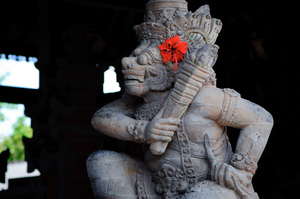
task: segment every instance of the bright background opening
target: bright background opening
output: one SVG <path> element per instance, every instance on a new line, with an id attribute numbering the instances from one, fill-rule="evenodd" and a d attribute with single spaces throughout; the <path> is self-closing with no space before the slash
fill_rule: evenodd
<path id="1" fill-rule="evenodd" d="M 29 127 L 31 126 L 31 120 L 30 118 L 25 116 L 24 113 L 25 108 L 23 104 L 16 104 L 0 102 L 0 143 L 3 142 L 4 138 L 9 136 L 13 135 L 14 131 L 14 129 L 13 125 L 17 123 L 19 118 L 24 118 L 23 124 Z M 0 151 L 1 153 L 1 149 L 0 147 Z"/>
<path id="2" fill-rule="evenodd" d="M 104 74 L 103 92 L 104 93 L 113 93 L 121 91 L 121 89 L 119 85 L 119 82 L 117 82 L 117 75 L 115 71 L 115 67 L 111 66 L 109 66 L 108 70 L 105 71 Z"/>
<path id="3" fill-rule="evenodd" d="M 0 153 L 7 149 L 11 150 L 10 151 L 10 156 L 8 160 L 8 164 L 7 169 L 5 183 L 0 183 L 0 191 L 5 190 L 9 188 L 8 181 L 9 179 L 29 177 L 32 176 L 39 176 L 40 172 L 36 169 L 31 173 L 27 173 L 27 162 L 24 161 L 25 155 L 24 150 L 24 146 L 22 140 L 23 136 L 30 138 L 33 136 L 33 131 L 31 127 L 31 119 L 25 116 L 24 113 L 25 108 L 23 104 L 16 104 L 0 102 Z"/>
<path id="4" fill-rule="evenodd" d="M 37 58 L 33 57 L 29 57 L 27 61 L 26 56 L 21 56 L 0 54 L 0 86 L 18 87 L 22 88 L 37 89 L 39 88 L 39 70 L 37 69 L 36 68 L 34 64 L 38 61 Z"/>
<path id="5" fill-rule="evenodd" d="M 8 149 L 10 150 L 10 156 L 8 160 L 7 171 L 5 175 L 5 183 L 0 183 L 0 191 L 5 190 L 9 188 L 8 179 L 21 178 L 40 175 L 40 173 L 37 169 L 30 173 L 27 173 L 27 162 L 24 161 L 25 155 L 24 146 L 22 140 L 23 136 L 30 138 L 33 136 L 33 131 L 31 127 L 31 119 L 25 116 L 24 113 L 25 108 L 23 104 L 16 104 L 0 102 L 0 153 Z M 38 89 L 39 87 L 39 70 L 35 68 L 35 63 L 37 62 L 37 58 L 29 56 L 28 61 L 25 56 L 21 56 L 0 54 L 0 86 L 17 87 L 21 88 Z"/>

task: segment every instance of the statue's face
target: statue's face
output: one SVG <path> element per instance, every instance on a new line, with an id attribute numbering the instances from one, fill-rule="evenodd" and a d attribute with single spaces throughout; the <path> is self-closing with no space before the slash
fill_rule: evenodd
<path id="1" fill-rule="evenodd" d="M 163 64 L 161 56 L 157 47 L 146 47 L 144 48 L 140 46 L 133 51 L 132 55 L 128 57 L 124 57 L 122 60 L 122 71 L 124 75 L 124 80 L 125 92 L 128 94 L 140 97 L 145 97 L 149 92 L 153 92 L 156 88 L 164 86 L 164 85 L 167 80 L 167 73 L 166 66 Z"/>

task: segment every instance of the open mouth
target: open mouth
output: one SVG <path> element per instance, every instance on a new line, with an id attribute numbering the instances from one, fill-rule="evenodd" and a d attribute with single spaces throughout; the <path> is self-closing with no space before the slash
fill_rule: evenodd
<path id="1" fill-rule="evenodd" d="M 126 70 L 122 70 L 122 72 L 124 75 L 124 79 L 125 83 L 143 83 L 144 81 L 144 71 L 140 71 Z"/>
<path id="2" fill-rule="evenodd" d="M 125 76 L 124 77 L 125 84 L 138 83 L 143 83 L 144 81 L 144 77 L 139 77 L 127 75 Z"/>

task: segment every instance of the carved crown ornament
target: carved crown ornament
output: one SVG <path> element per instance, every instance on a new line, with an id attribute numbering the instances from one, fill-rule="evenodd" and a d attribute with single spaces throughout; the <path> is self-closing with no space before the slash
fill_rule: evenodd
<path id="1" fill-rule="evenodd" d="M 172 38 L 177 35 L 179 36 L 181 41 L 187 42 L 189 50 L 198 49 L 208 44 L 214 44 L 222 27 L 222 22 L 218 19 L 212 18 L 210 14 L 210 10 L 208 5 L 203 5 L 193 13 L 187 9 L 187 2 L 184 0 L 150 0 L 146 6 L 146 12 L 143 23 L 134 27 L 134 29 L 141 44 L 146 43 L 154 43 L 159 45 L 165 42 L 167 38 Z"/>

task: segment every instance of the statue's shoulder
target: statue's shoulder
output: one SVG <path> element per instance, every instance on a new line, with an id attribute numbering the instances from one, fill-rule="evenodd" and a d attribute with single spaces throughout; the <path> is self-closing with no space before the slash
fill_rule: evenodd
<path id="1" fill-rule="evenodd" d="M 211 104 L 212 102 L 217 103 L 223 103 L 224 97 L 226 95 L 230 96 L 231 97 L 241 97 L 240 93 L 239 93 L 235 90 L 234 89 L 226 88 L 221 89 L 214 86 L 208 85 L 206 85 L 201 88 L 196 96 L 194 101 L 198 103 L 200 102 L 204 103 L 208 103 Z"/>
<path id="2" fill-rule="evenodd" d="M 223 103 L 224 95 L 224 89 L 221 89 L 214 86 L 208 85 L 204 85 L 199 91 L 195 97 L 192 103 L 203 104 L 203 105 L 208 104 L 216 104 Z"/>
<path id="3" fill-rule="evenodd" d="M 214 86 L 209 85 L 205 85 L 200 89 L 198 93 L 195 97 L 191 104 L 191 107 L 199 109 L 199 113 L 204 114 L 203 116 L 214 120 L 218 118 L 224 106 L 224 101 L 228 98 L 234 97 L 239 97 L 240 95 L 239 93 L 232 89 L 221 89 Z"/>

